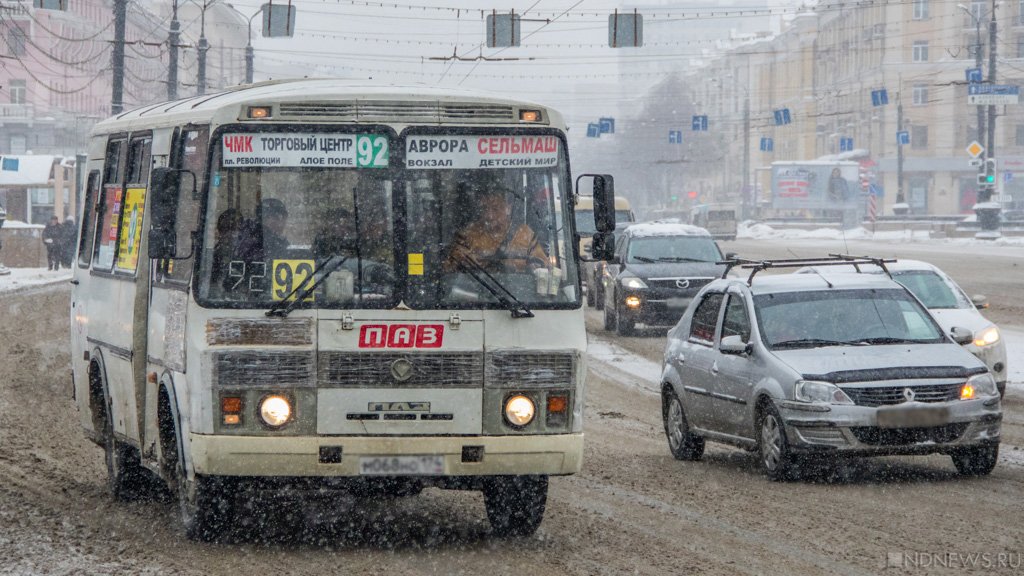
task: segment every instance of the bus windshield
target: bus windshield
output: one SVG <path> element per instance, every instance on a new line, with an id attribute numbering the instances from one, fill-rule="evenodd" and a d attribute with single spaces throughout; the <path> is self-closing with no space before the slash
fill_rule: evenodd
<path id="1" fill-rule="evenodd" d="M 400 165 L 384 130 L 370 133 L 280 132 L 224 134 L 214 149 L 197 290 L 199 300 L 209 306 L 266 307 L 303 297 L 293 307 L 350 308 L 393 308 L 401 302 L 418 309 L 463 308 L 557 308 L 578 305 L 576 267 L 562 252 L 568 229 L 555 205 L 562 197 L 566 179 L 561 141 L 555 136 L 515 138 L 530 154 L 483 154 L 493 148 L 499 151 L 506 136 L 409 136 L 404 167 Z"/>

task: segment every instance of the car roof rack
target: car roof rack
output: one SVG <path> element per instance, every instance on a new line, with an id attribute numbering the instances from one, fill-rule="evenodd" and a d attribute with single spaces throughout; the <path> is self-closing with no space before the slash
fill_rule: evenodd
<path id="1" fill-rule="evenodd" d="M 873 265 L 878 267 L 891 278 L 891 274 L 886 265 L 888 263 L 894 263 L 897 259 L 889 259 L 866 256 L 855 256 L 844 254 L 830 254 L 826 257 L 813 258 L 769 259 L 756 261 L 738 258 L 717 262 L 716 264 L 726 266 L 720 278 L 725 279 L 733 268 L 738 267 L 751 270 L 747 282 L 748 286 L 752 284 L 752 280 L 758 272 L 772 268 L 788 268 L 830 266 L 852 265 L 858 273 L 862 271 L 859 266 L 866 265 Z"/>

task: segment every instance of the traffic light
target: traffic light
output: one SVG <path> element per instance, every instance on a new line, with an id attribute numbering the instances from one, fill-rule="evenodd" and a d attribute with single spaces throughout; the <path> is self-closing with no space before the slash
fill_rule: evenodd
<path id="1" fill-rule="evenodd" d="M 977 176 L 977 184 L 985 186 L 995 186 L 996 178 L 997 162 L 995 158 L 986 158 L 982 170 Z"/>

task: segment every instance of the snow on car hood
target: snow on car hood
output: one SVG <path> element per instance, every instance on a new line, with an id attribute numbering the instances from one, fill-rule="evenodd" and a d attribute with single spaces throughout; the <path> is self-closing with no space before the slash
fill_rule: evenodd
<path id="1" fill-rule="evenodd" d="M 845 377 L 836 377 L 837 373 L 856 373 L 856 381 L 880 379 L 927 378 L 958 377 L 985 371 L 985 366 L 981 361 L 958 345 L 954 343 L 850 346 L 832 346 L 809 349 L 781 350 L 771 352 L 805 378 L 835 381 Z M 952 370 L 929 370 L 935 368 L 952 368 Z"/>

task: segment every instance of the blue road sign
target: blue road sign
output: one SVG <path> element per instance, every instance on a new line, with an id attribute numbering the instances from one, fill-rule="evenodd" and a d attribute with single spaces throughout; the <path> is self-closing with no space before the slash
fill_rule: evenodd
<path id="1" fill-rule="evenodd" d="M 587 130 L 587 137 L 596 138 L 600 136 L 600 125 L 596 123 L 589 123 Z"/>
<path id="2" fill-rule="evenodd" d="M 705 115 L 695 115 L 692 119 L 692 131 L 708 131 L 708 117 Z"/>
<path id="3" fill-rule="evenodd" d="M 773 152 L 773 139 L 769 137 L 762 137 L 760 141 L 760 150 L 763 152 Z"/>
<path id="4" fill-rule="evenodd" d="M 2 160 L 2 165 L 0 168 L 4 171 L 19 171 L 19 159 L 13 158 L 4 157 Z"/>
<path id="5" fill-rule="evenodd" d="M 840 151 L 843 152 L 848 151 L 852 151 L 854 142 L 852 137 L 840 137 Z"/>
<path id="6" fill-rule="evenodd" d="M 982 70 L 981 68 L 970 68 L 965 71 L 967 83 L 980 83 L 983 81 Z"/>
<path id="7" fill-rule="evenodd" d="M 1014 173 L 1008 171 L 1003 173 L 1003 175 L 1004 183 L 1008 183 L 1012 181 L 1013 179 Z"/>
<path id="8" fill-rule="evenodd" d="M 681 144 L 683 140 L 682 134 L 682 130 L 670 130 L 668 134 L 669 136 L 669 143 L 674 144 Z"/>
<path id="9" fill-rule="evenodd" d="M 881 89 L 879 90 L 875 90 L 871 92 L 872 104 L 874 106 L 881 106 L 889 104 L 888 103 L 887 89 Z"/>
<path id="10" fill-rule="evenodd" d="M 615 133 L 615 119 L 610 117 L 604 117 L 599 119 L 600 132 L 603 134 L 606 133 Z"/>
<path id="11" fill-rule="evenodd" d="M 908 131 L 897 131 L 897 144 L 901 146 L 905 145 L 909 145 L 910 141 L 910 135 Z"/>
<path id="12" fill-rule="evenodd" d="M 968 85 L 968 95 L 1020 95 L 1020 87 L 1015 85 L 974 84 Z"/>

